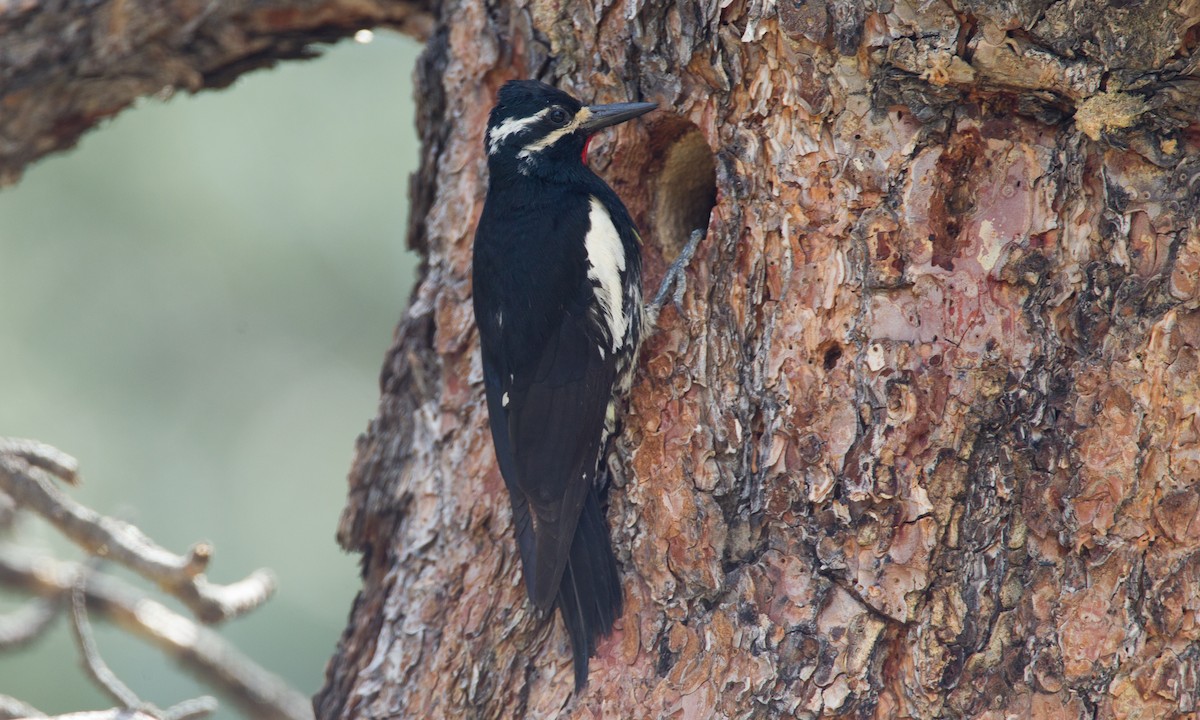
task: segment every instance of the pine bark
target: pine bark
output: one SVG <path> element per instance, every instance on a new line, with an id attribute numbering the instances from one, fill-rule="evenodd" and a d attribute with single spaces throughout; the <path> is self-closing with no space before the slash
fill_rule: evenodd
<path id="1" fill-rule="evenodd" d="M 425 257 L 418 286 L 383 366 L 380 412 L 358 444 L 339 541 L 363 556 L 363 587 L 315 704 L 320 717 L 1190 717 L 1200 710 L 1200 419 L 1200 254 L 1196 0 L 1094 3 L 1089 0 L 739 0 L 695 3 L 449 0 L 438 7 L 379 2 L 208 4 L 161 3 L 165 25 L 147 2 L 98 2 L 72 26 L 72 6 L 33 2 L 0 4 L 0 179 L 6 180 L 143 93 L 207 87 L 375 20 L 430 37 L 418 74 L 423 163 L 413 183 L 410 244 Z M 543 77 L 589 101 L 658 100 L 663 110 L 597 141 L 592 163 L 627 201 L 643 232 L 650 286 L 696 223 L 707 228 L 680 310 L 667 308 L 645 350 L 613 466 L 607 513 L 624 580 L 626 613 L 594 661 L 588 691 L 574 698 L 565 631 L 534 615 L 523 594 L 505 495 L 490 447 L 470 305 L 470 245 L 486 182 L 481 133 L 496 90 L 507 78 Z"/>
<path id="2" fill-rule="evenodd" d="M 874 0 L 583 3 L 447 1 L 418 70 L 423 167 L 414 181 L 412 244 L 426 260 L 383 371 L 381 411 L 359 442 L 339 540 L 362 555 L 364 584 L 316 705 L 320 717 L 1132 717 L 1186 717 L 1196 712 L 1200 662 L 1200 428 L 1197 386 L 1200 338 L 1200 236 L 1197 231 L 1196 1 L 1097 4 L 1083 0 Z M 646 347 L 613 465 L 619 470 L 607 511 L 628 601 L 618 629 L 593 662 L 589 690 L 574 699 L 565 631 L 536 617 L 522 591 L 507 502 L 490 446 L 470 304 L 470 245 L 486 182 L 482 135 L 497 88 L 508 78 L 541 77 L 590 101 L 657 100 L 663 109 L 608 136 L 592 162 L 627 201 L 644 234 L 651 287 L 693 222 L 707 228 L 680 312 L 668 308 Z"/>

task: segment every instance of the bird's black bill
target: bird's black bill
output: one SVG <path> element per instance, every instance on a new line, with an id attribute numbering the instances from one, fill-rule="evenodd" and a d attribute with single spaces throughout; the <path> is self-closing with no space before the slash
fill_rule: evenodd
<path id="1" fill-rule="evenodd" d="M 588 106 L 591 116 L 580 125 L 580 129 L 588 133 L 594 132 L 600 129 L 624 122 L 644 114 L 656 108 L 658 103 L 618 103 L 614 104 Z"/>

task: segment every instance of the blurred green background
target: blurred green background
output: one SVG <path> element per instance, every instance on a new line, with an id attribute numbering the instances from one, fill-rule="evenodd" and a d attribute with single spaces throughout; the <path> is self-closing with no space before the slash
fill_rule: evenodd
<path id="1" fill-rule="evenodd" d="M 411 288 L 416 260 L 404 249 L 408 178 L 418 160 L 410 81 L 419 45 L 396 35 L 378 34 L 369 45 L 343 41 L 319 59 L 252 73 L 227 90 L 143 103 L 83 138 L 77 150 L 36 163 L 17 186 L 0 191 L 0 434 L 45 440 L 80 459 L 84 485 L 71 495 L 101 512 L 132 521 L 165 547 L 180 553 L 197 540 L 211 540 L 217 548 L 208 575 L 215 582 L 230 582 L 259 567 L 270 567 L 280 580 L 277 596 L 262 609 L 218 629 L 242 650 L 307 694 L 316 692 L 358 586 L 356 558 L 342 554 L 334 539 L 355 438 L 375 413 L 380 365 Z M 84 677 L 65 622 L 61 617 L 51 634 L 29 650 L 0 655 L 0 690 L 52 714 L 112 706 Z M 145 699 L 164 707 L 203 691 L 150 647 L 97 621 L 99 647 L 108 664 Z M 45 527 L 30 523 L 25 532 L 33 543 L 78 558 Z M 0 597 L 0 611 L 14 607 L 12 595 Z M 238 717 L 225 702 L 219 717 Z"/>

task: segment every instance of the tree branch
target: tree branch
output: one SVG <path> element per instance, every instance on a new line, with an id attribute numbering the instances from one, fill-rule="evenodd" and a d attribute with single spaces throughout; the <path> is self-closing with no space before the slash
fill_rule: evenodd
<path id="1" fill-rule="evenodd" d="M 286 59 L 314 57 L 314 44 L 333 42 L 366 27 L 389 27 L 423 39 L 431 29 L 433 0 L 288 0 L 208 2 L 132 0 L 106 0 L 86 4 L 33 1 L 0 3 L 0 108 L 0 186 L 16 182 L 25 166 L 43 155 L 73 146 L 82 133 L 146 95 L 167 96 L 178 90 L 196 92 L 202 89 L 225 87 L 244 72 Z"/>
<path id="2" fill-rule="evenodd" d="M 15 610 L 0 616 L 0 651 L 10 651 L 28 644 L 39 638 L 50 626 L 60 610 L 60 601 L 56 598 L 36 598 Z"/>
<path id="3" fill-rule="evenodd" d="M 71 627 L 82 656 L 87 673 L 98 686 L 121 707 L 128 710 L 139 710 L 147 707 L 137 694 L 115 675 L 100 655 L 94 636 L 86 616 L 86 588 L 89 571 L 85 568 L 78 576 L 71 592 Z M 159 715 L 156 711 L 150 714 Z"/>
<path id="4" fill-rule="evenodd" d="M 0 720 L 9 720 L 17 718 L 43 718 L 47 716 L 35 708 L 22 701 L 7 695 L 0 694 Z"/>
<path id="5" fill-rule="evenodd" d="M 106 710 L 87 711 L 54 716 L 52 720 L 162 720 L 148 713 L 137 711 L 133 712 L 119 708 L 114 708 Z M 43 713 L 33 717 L 46 717 Z"/>
<path id="6" fill-rule="evenodd" d="M 0 437 L 0 455 L 10 455 L 21 459 L 33 466 L 45 471 L 57 478 L 73 485 L 78 483 L 78 461 L 73 457 L 50 445 L 36 440 L 19 438 Z"/>
<path id="7" fill-rule="evenodd" d="M 187 670 L 238 705 L 250 716 L 275 720 L 312 720 L 312 713 L 309 699 L 251 660 L 215 633 L 174 612 L 125 582 L 104 574 L 92 574 L 83 591 L 89 610 L 98 612 L 128 631 L 148 641 L 170 655 Z M 85 570 L 82 565 L 46 557 L 35 558 L 16 552 L 10 547 L 0 546 L 0 585 L 49 598 L 59 598 L 72 591 L 78 578 Z"/>
<path id="8" fill-rule="evenodd" d="M 217 704 L 214 698 L 204 696 L 186 700 L 165 711 L 143 700 L 113 672 L 101 656 L 87 616 L 86 601 L 86 588 L 92 573 L 86 567 L 77 577 L 71 593 L 71 626 L 89 676 L 99 686 L 125 710 L 132 712 L 144 712 L 162 720 L 182 720 L 205 716 L 217 711 Z"/>
<path id="9" fill-rule="evenodd" d="M 211 583 L 202 574 L 211 557 L 212 547 L 205 543 L 196 543 L 185 556 L 178 556 L 157 545 L 133 525 L 101 515 L 73 500 L 56 487 L 50 474 L 44 467 L 73 467 L 74 461 L 56 450 L 46 455 L 37 455 L 35 445 L 26 441 L 2 440 L 0 444 L 0 489 L 12 497 L 18 505 L 38 513 L 74 542 L 93 554 L 116 561 L 154 582 L 184 603 L 204 622 L 217 622 L 246 613 L 265 602 L 275 589 L 274 580 L 266 570 L 258 570 L 239 582 L 224 586 Z M 23 453 L 5 451 L 16 447 L 23 447 Z M 33 463 L 28 459 L 31 454 L 41 459 Z"/>

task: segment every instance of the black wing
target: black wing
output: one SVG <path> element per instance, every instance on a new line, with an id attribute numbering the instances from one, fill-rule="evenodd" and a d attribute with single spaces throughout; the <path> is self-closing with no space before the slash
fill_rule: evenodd
<path id="1" fill-rule="evenodd" d="M 587 683 L 589 659 L 600 635 L 607 635 L 622 611 L 622 596 L 619 576 L 591 474 L 598 469 L 599 435 L 614 374 L 614 367 L 573 355 L 580 350 L 575 321 L 568 318 L 555 343 L 548 344 L 539 366 L 549 371 L 531 383 L 508 382 L 494 362 L 484 361 L 490 423 L 497 457 L 508 488 L 528 595 L 544 611 L 556 600 L 571 639 L 577 691 Z"/>
<path id="2" fill-rule="evenodd" d="M 622 607 L 620 580 L 594 485 L 606 417 L 616 378 L 617 360 L 592 308 L 596 293 L 587 275 L 584 243 L 566 241 L 584 237 L 590 226 L 588 198 L 563 195 L 552 210 L 506 202 L 494 203 L 490 193 L 476 234 L 473 269 L 475 315 L 480 334 L 489 419 L 498 462 L 509 493 L 528 595 L 544 612 L 557 602 L 571 639 L 578 688 L 586 682 L 589 659 L 600 636 L 608 634 Z"/>
<path id="3" fill-rule="evenodd" d="M 556 331 L 552 332 L 531 368 L 511 368 L 508 377 L 498 372 L 500 403 L 489 402 L 489 414 L 499 409 L 507 437 L 496 445 L 506 444 L 512 455 L 504 464 L 511 465 L 512 484 L 532 512 L 533 548 L 523 548 L 530 597 L 539 608 L 549 609 L 557 594 L 584 501 L 592 487 L 597 466 L 604 420 L 616 376 L 612 353 L 601 354 L 586 319 L 564 312 Z"/>

